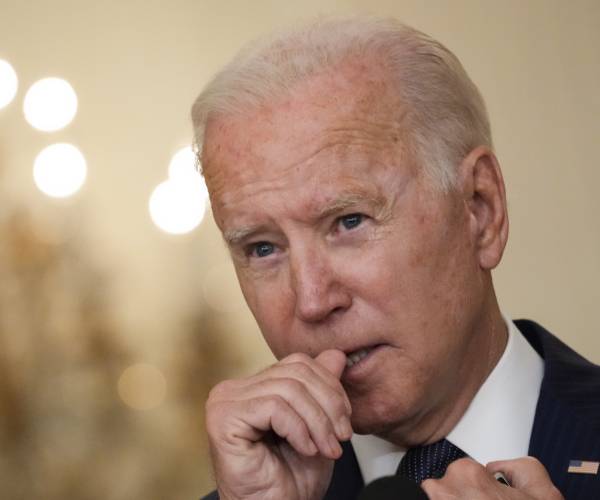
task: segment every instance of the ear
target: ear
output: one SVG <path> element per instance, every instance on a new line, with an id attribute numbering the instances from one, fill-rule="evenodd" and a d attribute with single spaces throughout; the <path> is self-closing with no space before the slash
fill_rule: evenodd
<path id="1" fill-rule="evenodd" d="M 464 159 L 460 167 L 460 181 L 466 207 L 469 213 L 470 229 L 479 263 L 482 269 L 491 270 L 499 264 L 507 241 L 509 228 L 505 187 L 499 163 L 493 152 L 487 146 L 479 146 L 470 152 Z"/>

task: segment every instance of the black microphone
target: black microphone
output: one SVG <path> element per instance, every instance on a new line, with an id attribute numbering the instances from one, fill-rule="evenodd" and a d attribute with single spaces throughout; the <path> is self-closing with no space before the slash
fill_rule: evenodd
<path id="1" fill-rule="evenodd" d="M 358 500 L 428 500 L 428 497 L 421 487 L 407 478 L 400 475 L 382 477 L 376 480 L 367 485 L 359 494 Z"/>

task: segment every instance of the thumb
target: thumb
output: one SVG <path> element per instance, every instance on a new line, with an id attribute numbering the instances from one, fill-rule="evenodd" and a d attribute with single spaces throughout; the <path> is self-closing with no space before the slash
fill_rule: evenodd
<path id="1" fill-rule="evenodd" d="M 491 462 L 485 466 L 490 473 L 501 472 L 505 475 L 512 487 L 535 498 L 542 498 L 550 500 L 558 499 L 562 499 L 563 497 L 553 484 L 549 475 L 544 466 L 538 460 L 533 457 L 521 457 L 523 458 Z"/>
<path id="2" fill-rule="evenodd" d="M 321 352 L 315 359 L 315 361 L 325 368 L 337 378 L 340 378 L 346 365 L 346 355 L 340 350 L 331 349 Z"/>

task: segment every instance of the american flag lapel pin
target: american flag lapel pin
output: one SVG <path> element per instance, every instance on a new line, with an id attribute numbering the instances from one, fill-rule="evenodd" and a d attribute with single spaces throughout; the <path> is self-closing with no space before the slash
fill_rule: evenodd
<path id="1" fill-rule="evenodd" d="M 568 473 L 587 474 L 596 475 L 600 467 L 600 462 L 594 461 L 570 460 L 568 469 Z"/>

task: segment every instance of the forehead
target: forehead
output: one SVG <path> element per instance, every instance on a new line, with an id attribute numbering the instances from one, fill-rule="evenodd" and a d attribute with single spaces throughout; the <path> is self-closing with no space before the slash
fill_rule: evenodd
<path id="1" fill-rule="evenodd" d="M 407 155 L 404 147 L 403 130 L 405 112 L 398 96 L 381 71 L 366 68 L 360 64 L 343 67 L 334 72 L 318 75 L 300 84 L 284 97 L 238 115 L 213 117 L 207 124 L 202 162 L 214 209 L 226 204 L 229 196 L 238 196 L 245 186 L 273 185 L 304 175 L 307 168 L 313 168 L 322 182 L 331 173 L 333 177 L 339 173 L 332 165 L 343 165 L 346 172 L 366 172 L 383 164 L 407 164 Z"/>

